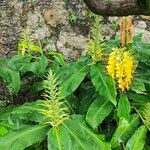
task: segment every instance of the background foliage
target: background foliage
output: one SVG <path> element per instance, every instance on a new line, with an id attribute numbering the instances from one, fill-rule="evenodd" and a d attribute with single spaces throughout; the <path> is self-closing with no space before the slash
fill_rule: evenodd
<path id="1" fill-rule="evenodd" d="M 67 149 L 86 150 L 108 150 L 112 149 L 121 150 L 135 150 L 150 149 L 149 132 L 150 134 L 150 92 L 150 84 L 149 80 L 150 72 L 149 54 L 150 44 L 145 43 L 141 43 L 141 35 L 135 36 L 131 44 L 124 46 L 131 50 L 136 64 L 132 81 L 129 90 L 120 90 L 118 86 L 107 73 L 107 63 L 108 57 L 113 48 L 120 47 L 120 41 L 118 37 L 108 41 L 103 41 L 100 29 L 101 19 L 94 15 L 92 17 L 94 24 L 91 30 L 92 34 L 87 56 L 83 56 L 75 61 L 69 62 L 65 62 L 61 54 L 52 50 L 42 51 L 42 43 L 38 43 L 32 36 L 29 31 L 24 31 L 21 41 L 18 45 L 18 55 L 6 60 L 0 59 L 0 77 L 7 83 L 10 93 L 17 98 L 19 92 L 24 92 L 32 89 L 38 97 L 31 102 L 25 102 L 21 105 L 17 104 L 12 101 L 11 103 L 6 100 L 2 100 L 2 104 L 0 114 L 0 148 L 7 150 L 36 149 L 69 150 Z M 28 82 L 24 83 L 24 79 L 28 79 Z"/>

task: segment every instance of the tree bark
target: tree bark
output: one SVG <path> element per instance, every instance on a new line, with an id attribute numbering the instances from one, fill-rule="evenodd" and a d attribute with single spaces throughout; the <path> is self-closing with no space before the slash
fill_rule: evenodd
<path id="1" fill-rule="evenodd" d="M 114 16 L 120 16 L 137 15 L 150 15 L 150 0 L 84 0 L 86 4 L 87 4 L 91 11 L 92 11 L 97 14 L 103 15 Z"/>

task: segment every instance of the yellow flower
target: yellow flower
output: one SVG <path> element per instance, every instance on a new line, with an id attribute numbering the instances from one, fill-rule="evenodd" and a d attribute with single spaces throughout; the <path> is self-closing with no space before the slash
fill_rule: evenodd
<path id="1" fill-rule="evenodd" d="M 124 78 L 125 86 L 128 90 L 129 88 L 129 84 L 130 86 L 132 78 L 133 66 L 133 61 L 132 57 L 131 57 L 129 52 L 125 52 L 124 55 L 123 60 L 124 68 L 125 80 Z"/>
<path id="2" fill-rule="evenodd" d="M 116 61 L 115 56 L 116 58 L 116 54 L 117 53 L 113 52 L 112 53 L 111 52 L 109 56 L 107 70 L 109 75 L 114 79 L 115 73 L 115 69 Z"/>
<path id="3" fill-rule="evenodd" d="M 110 53 L 109 56 L 107 68 L 107 71 L 108 73 L 112 78 L 118 85 L 118 87 L 124 91 L 125 89 L 129 89 L 129 86 L 131 83 L 133 71 L 134 67 L 133 69 L 133 61 L 132 57 L 129 52 L 127 52 L 126 53 L 125 48 L 115 48 L 114 47 L 113 52 Z"/>
<path id="4" fill-rule="evenodd" d="M 122 63 L 121 61 L 120 61 L 116 63 L 116 76 L 119 88 L 122 88 L 120 89 L 124 90 L 124 84 L 123 79 L 124 75 Z"/>

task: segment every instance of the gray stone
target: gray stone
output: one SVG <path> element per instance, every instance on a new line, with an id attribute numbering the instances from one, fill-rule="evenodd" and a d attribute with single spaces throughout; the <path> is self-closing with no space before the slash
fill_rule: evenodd
<path id="1" fill-rule="evenodd" d="M 142 29 L 146 29 L 147 25 L 146 26 L 146 22 L 142 21 L 135 21 L 135 23 L 134 23 L 136 27 Z"/>
<path id="2" fill-rule="evenodd" d="M 136 35 L 142 33 L 143 34 L 142 39 L 142 41 L 146 43 L 150 43 L 150 32 L 146 30 L 135 27 L 134 27 L 133 31 L 135 36 Z"/>
<path id="3" fill-rule="evenodd" d="M 71 59 L 78 58 L 81 54 L 80 55 L 81 51 L 87 50 L 86 49 L 88 38 L 86 38 L 82 35 L 78 35 L 74 32 L 70 30 L 70 32 L 68 31 L 61 31 L 59 37 L 58 41 L 57 42 L 57 48 L 62 52 L 65 57 L 65 58 L 69 59 L 69 58 Z"/>
<path id="4" fill-rule="evenodd" d="M 8 57 L 15 54 L 17 51 L 17 44 L 20 39 L 20 34 L 24 28 L 29 28 L 34 31 L 34 35 L 36 39 L 50 38 L 51 42 L 44 48 L 53 49 L 59 51 L 64 55 L 66 59 L 75 59 L 84 54 L 85 55 L 87 49 L 87 45 L 89 37 L 89 32 L 90 22 L 88 16 L 87 17 L 88 10 L 83 0 L 24 0 L 1 0 L 0 7 L 0 49 L 2 57 Z M 140 32 L 144 33 L 142 41 L 146 42 L 150 42 L 149 35 L 150 28 L 150 24 L 149 17 L 141 16 L 134 16 L 134 23 L 135 27 L 134 31 L 136 34 Z M 104 17 L 103 21 L 102 30 L 106 40 L 114 38 L 119 29 L 113 29 L 111 25 L 118 24 L 119 17 Z M 76 20 L 75 21 L 71 21 L 70 17 L 75 16 Z"/>

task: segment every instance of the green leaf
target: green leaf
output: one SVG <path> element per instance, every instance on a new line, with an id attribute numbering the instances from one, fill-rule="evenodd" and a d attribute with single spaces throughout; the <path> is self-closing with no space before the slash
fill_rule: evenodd
<path id="1" fill-rule="evenodd" d="M 15 94 L 17 94 L 18 90 L 19 92 L 20 86 L 20 76 L 19 72 L 16 71 L 11 69 L 7 64 L 5 64 L 7 63 L 2 60 L 0 60 L 0 75 L 6 82 Z"/>
<path id="2" fill-rule="evenodd" d="M 127 143 L 125 150 L 142 150 L 145 144 L 146 136 L 147 132 L 147 128 L 143 125 L 141 126 L 137 129 L 133 135 L 129 140 Z"/>
<path id="3" fill-rule="evenodd" d="M 99 94 L 103 96 L 110 101 L 116 106 L 117 101 L 116 100 L 116 94 L 115 85 L 112 79 L 105 73 L 103 71 L 104 66 L 96 65 L 92 65 L 91 68 L 90 73 L 92 82 L 96 89 Z"/>
<path id="4" fill-rule="evenodd" d="M 48 136 L 48 150 L 71 150 L 73 147 L 72 141 L 71 140 L 67 132 L 68 132 L 65 128 L 61 127 L 56 128 L 54 127 L 49 131 Z"/>
<path id="5" fill-rule="evenodd" d="M 95 88 L 89 80 L 88 82 L 82 83 L 78 91 L 79 91 L 79 95 L 78 97 L 80 101 L 81 106 L 80 104 L 79 106 L 79 114 L 84 114 L 84 116 L 87 112 L 90 106 L 97 96 L 98 94 L 95 89 Z"/>
<path id="6" fill-rule="evenodd" d="M 0 113 L 0 118 L 1 120 L 5 120 L 9 117 L 11 117 L 11 119 L 16 120 L 16 119 L 29 120 L 37 122 L 41 122 L 43 118 L 41 114 L 39 112 L 38 114 L 38 109 L 39 109 L 43 106 L 39 105 L 43 102 L 39 100 L 39 101 L 34 102 L 30 103 L 26 103 L 17 107 L 10 108 L 12 107 L 5 108 L 5 110 L 4 111 Z"/>
<path id="7" fill-rule="evenodd" d="M 112 138 L 111 143 L 112 148 L 114 148 L 119 147 L 121 143 L 123 143 L 127 142 L 127 140 L 131 137 L 135 130 L 138 126 L 139 122 L 139 117 L 138 115 L 135 115 L 131 116 L 130 122 L 129 122 L 123 118 L 120 119 L 119 124 Z"/>
<path id="8" fill-rule="evenodd" d="M 127 97 L 124 93 L 121 93 L 120 95 L 120 99 L 119 100 L 117 112 L 120 119 L 123 118 L 128 121 L 129 121 L 130 117 L 130 111 L 131 107 L 130 109 L 130 103 Z"/>
<path id="9" fill-rule="evenodd" d="M 140 80 L 142 79 L 135 78 L 132 82 L 130 86 L 130 88 L 131 90 L 137 92 L 135 93 L 141 94 L 145 92 L 143 91 L 146 91 L 144 83 Z"/>
<path id="10" fill-rule="evenodd" d="M 9 73 L 10 79 L 8 82 L 9 85 L 12 89 L 15 94 L 17 94 L 20 88 L 20 83 L 21 85 L 20 80 L 20 76 L 19 72 L 14 71 L 10 71 Z"/>
<path id="11" fill-rule="evenodd" d="M 70 95 L 66 98 L 66 102 L 71 111 L 74 113 L 78 112 L 79 110 L 78 111 L 80 103 L 79 100 L 75 94 L 72 94 Z"/>
<path id="12" fill-rule="evenodd" d="M 102 138 L 102 135 L 95 134 L 89 127 L 85 122 L 84 118 L 80 116 L 76 115 L 75 115 L 71 118 L 65 121 L 64 122 L 63 124 L 56 128 L 52 128 L 48 134 L 48 149 L 51 150 L 110 150 L 110 144 L 106 142 L 105 141 L 103 136 Z"/>
<path id="13" fill-rule="evenodd" d="M 47 133 L 49 129 L 49 127 L 36 125 L 34 126 L 27 126 L 24 128 L 17 131 L 14 131 L 10 132 L 7 134 L 1 137 L 0 138 L 0 148 L 4 150 L 24 150 L 25 148 L 30 146 L 38 142 L 43 140 L 46 136 Z"/>
<path id="14" fill-rule="evenodd" d="M 11 58 L 11 59 L 6 62 L 9 67 L 17 71 L 22 73 L 26 73 L 26 68 L 30 68 L 30 62 L 32 58 L 31 56 L 25 56 L 27 57 L 20 55 L 15 55 L 15 56 Z"/>
<path id="15" fill-rule="evenodd" d="M 43 55 L 39 58 L 41 59 L 37 62 L 39 63 L 38 70 L 38 75 L 41 76 L 45 74 L 47 66 L 48 66 L 48 61 L 46 56 Z"/>
<path id="16" fill-rule="evenodd" d="M 8 131 L 4 126 L 0 125 L 0 137 L 8 133 Z"/>
<path id="17" fill-rule="evenodd" d="M 140 43 L 142 39 L 143 33 L 139 33 L 141 34 L 136 35 L 133 40 L 134 44 L 140 45 L 138 44 Z"/>
<path id="18" fill-rule="evenodd" d="M 150 58 L 149 60 L 150 56 L 150 44 L 148 43 L 140 43 L 137 49 L 139 53 L 140 61 L 145 63 L 146 65 L 150 66 Z"/>
<path id="19" fill-rule="evenodd" d="M 114 38 L 116 39 L 111 39 L 107 41 L 106 42 L 106 46 L 105 51 L 108 53 L 112 52 L 112 48 L 117 47 L 119 47 L 120 43 L 120 39 L 118 35 Z"/>
<path id="20" fill-rule="evenodd" d="M 136 75 L 142 82 L 150 85 L 150 79 L 149 81 L 150 75 L 150 67 L 144 63 L 140 62 L 136 70 Z"/>
<path id="21" fill-rule="evenodd" d="M 105 99 L 104 97 L 98 96 L 89 108 L 86 116 L 86 120 L 89 125 L 94 129 L 96 129 L 101 122 L 109 115 L 112 110 L 113 110 L 114 106 L 110 101 Z"/>
<path id="22" fill-rule="evenodd" d="M 31 72 L 37 75 L 38 73 L 39 67 L 39 63 L 36 61 L 32 62 L 31 63 L 24 68 L 26 68 L 26 72 Z M 29 66 L 30 65 L 30 68 Z"/>
<path id="23" fill-rule="evenodd" d="M 150 102 L 150 95 L 137 94 L 133 93 L 129 92 L 131 93 L 128 93 L 128 97 L 134 101 L 142 105 L 143 104 L 147 102 Z"/>
<path id="24" fill-rule="evenodd" d="M 7 65 L 12 68 L 21 73 L 24 74 L 28 72 L 31 72 L 39 76 L 43 76 L 41 75 L 45 74 L 47 66 L 48 66 L 48 61 L 46 57 L 47 56 L 42 55 L 41 57 L 38 57 L 38 59 L 33 58 L 32 56 L 27 56 L 29 55 L 25 56 L 24 56 L 19 55 L 15 56 L 8 61 L 7 60 Z"/>
<path id="25" fill-rule="evenodd" d="M 45 52 L 47 53 L 46 54 L 50 55 L 50 56 L 54 57 L 54 59 L 55 61 L 60 63 L 62 66 L 65 62 L 64 63 L 64 58 L 62 54 L 57 52 L 53 50 L 49 50 Z"/>
<path id="26" fill-rule="evenodd" d="M 65 74 L 61 75 L 61 90 L 60 88 L 61 97 L 65 98 L 67 96 L 74 92 L 78 87 L 84 79 L 88 72 L 88 69 L 86 63 L 78 62 L 74 63 L 73 65 L 69 65 L 69 68 L 68 65 L 65 69 L 65 72 L 62 72 Z"/>
<path id="27" fill-rule="evenodd" d="M 32 85 L 32 89 L 36 92 L 42 91 L 43 90 L 43 86 L 42 82 L 34 82 L 33 87 Z"/>

